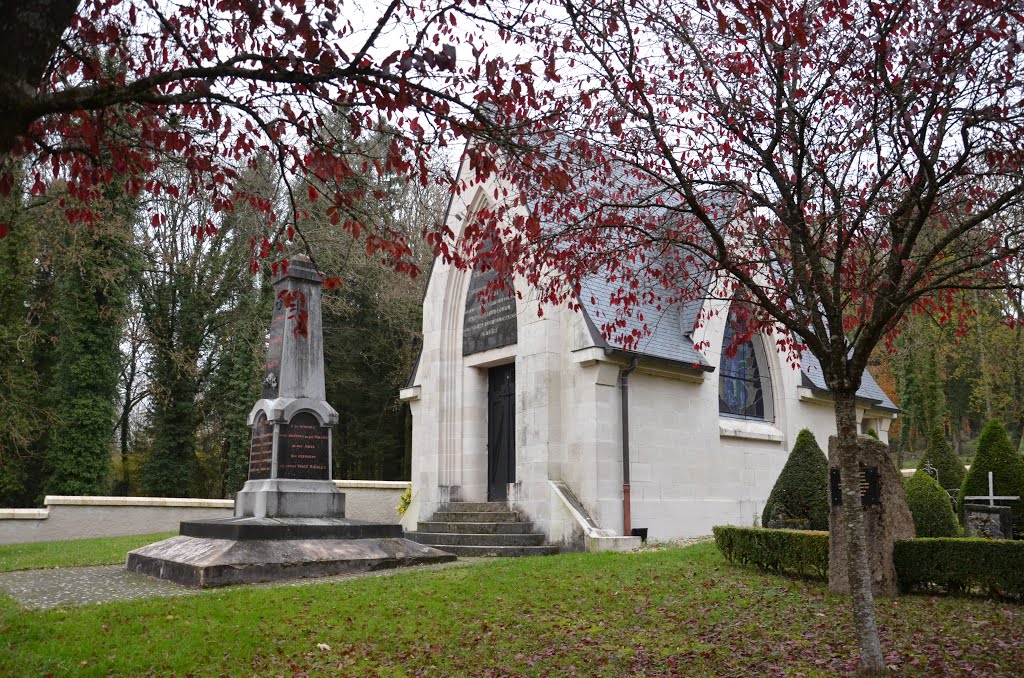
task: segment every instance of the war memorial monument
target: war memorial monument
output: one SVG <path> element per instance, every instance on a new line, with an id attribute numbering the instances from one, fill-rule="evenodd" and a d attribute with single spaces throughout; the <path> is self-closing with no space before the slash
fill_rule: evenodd
<path id="1" fill-rule="evenodd" d="M 322 279 L 308 259 L 301 256 L 293 258 L 274 279 L 275 297 L 262 393 L 248 417 L 252 432 L 248 480 L 236 497 L 234 517 L 181 522 L 180 535 L 130 552 L 126 561 L 129 570 L 190 586 L 206 587 L 289 578 L 314 577 L 455 560 L 451 554 L 405 539 L 402 526 L 345 519 L 345 497 L 332 480 L 332 425 L 337 422 L 337 412 L 326 402 L 320 298 Z"/>

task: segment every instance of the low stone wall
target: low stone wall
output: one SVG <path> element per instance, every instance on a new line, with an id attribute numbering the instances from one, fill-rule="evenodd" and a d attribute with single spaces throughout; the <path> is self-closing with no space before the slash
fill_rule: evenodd
<path id="1" fill-rule="evenodd" d="M 47 496 L 44 501 L 46 509 L 0 509 L 0 544 L 39 542 L 177 531 L 180 521 L 231 516 L 233 512 L 233 500 L 133 497 Z"/>
<path id="2" fill-rule="evenodd" d="M 47 496 L 42 509 L 0 509 L 0 544 L 28 543 L 177 531 L 181 521 L 233 516 L 234 500 L 176 498 Z M 346 495 L 346 518 L 385 523 L 398 523 L 400 518 L 396 509 L 401 495 L 410 484 L 402 481 L 370 481 L 347 480 L 335 482 Z"/>
<path id="3" fill-rule="evenodd" d="M 345 493 L 345 516 L 350 519 L 393 524 L 399 523 L 401 517 L 396 510 L 401 496 L 410 485 L 409 481 L 376 481 L 354 480 L 336 480 L 335 484 Z"/>

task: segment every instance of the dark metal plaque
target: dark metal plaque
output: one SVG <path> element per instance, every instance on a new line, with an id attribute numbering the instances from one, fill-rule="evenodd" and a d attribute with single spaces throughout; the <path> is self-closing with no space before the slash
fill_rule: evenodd
<path id="1" fill-rule="evenodd" d="M 497 279 L 497 273 L 494 269 L 483 272 L 477 270 L 472 273 L 466 299 L 463 330 L 463 355 L 465 356 L 491 349 L 511 345 L 517 343 L 517 327 L 516 302 L 510 279 L 506 281 L 506 289 L 496 292 L 495 297 L 484 304 L 483 313 L 478 295 L 492 281 Z"/>
<path id="2" fill-rule="evenodd" d="M 254 425 L 253 424 L 248 476 L 249 480 L 267 479 L 271 477 L 274 425 L 270 423 L 262 412 Z"/>
<path id="3" fill-rule="evenodd" d="M 278 398 L 281 362 L 286 318 L 286 310 L 283 299 L 279 297 L 275 301 L 269 337 L 268 348 L 261 397 L 267 399 Z"/>
<path id="4" fill-rule="evenodd" d="M 877 467 L 869 467 L 862 464 L 860 466 L 858 481 L 862 505 L 866 507 L 880 504 L 880 481 Z M 830 498 L 832 506 L 842 506 L 841 477 L 840 468 L 830 468 L 829 473 Z"/>
<path id="5" fill-rule="evenodd" d="M 881 501 L 880 496 L 880 488 L 878 468 L 861 465 L 859 479 L 860 493 L 863 507 L 876 505 L 880 505 Z"/>
<path id="6" fill-rule="evenodd" d="M 281 425 L 278 440 L 278 479 L 329 480 L 329 427 L 321 427 L 316 417 L 308 412 L 301 412 L 293 417 L 288 424 Z"/>

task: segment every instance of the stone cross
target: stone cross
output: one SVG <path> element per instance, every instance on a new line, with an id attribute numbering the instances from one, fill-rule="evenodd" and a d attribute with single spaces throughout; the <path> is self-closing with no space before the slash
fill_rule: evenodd
<path id="1" fill-rule="evenodd" d="M 988 500 L 988 505 L 991 507 L 995 506 L 995 501 L 1000 500 L 1011 501 L 1020 499 L 1020 496 L 999 496 L 994 494 L 994 484 L 993 471 L 988 471 L 988 486 L 989 490 L 987 495 L 964 496 L 964 500 Z"/>

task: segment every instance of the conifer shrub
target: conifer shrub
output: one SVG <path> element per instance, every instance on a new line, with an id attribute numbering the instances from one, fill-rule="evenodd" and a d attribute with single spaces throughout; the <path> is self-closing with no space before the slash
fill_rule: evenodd
<path id="1" fill-rule="evenodd" d="M 762 525 L 766 526 L 780 518 L 788 524 L 792 524 L 796 521 L 805 521 L 808 529 L 828 531 L 829 527 L 828 476 L 828 464 L 825 455 L 817 443 L 812 432 L 804 428 L 799 434 L 792 450 L 772 490 L 762 515 Z"/>
<path id="2" fill-rule="evenodd" d="M 918 470 L 923 469 L 928 462 L 936 469 L 938 476 L 937 480 L 940 486 L 947 490 L 959 490 L 964 481 L 965 471 L 963 463 L 945 437 L 944 433 L 940 427 L 934 427 L 928 438 L 926 451 L 919 464 Z"/>
<path id="3" fill-rule="evenodd" d="M 995 495 L 1024 497 L 1024 460 L 1013 447 L 1003 426 L 995 421 L 988 421 L 978 439 L 977 452 L 970 470 L 965 477 L 958 496 L 958 514 L 962 517 L 966 496 L 980 496 L 988 494 L 988 472 L 993 472 Z M 1018 530 L 1017 526 L 1024 528 L 1024 500 L 1016 500 L 1009 505 L 1013 506 L 1015 534 Z"/>
<path id="4" fill-rule="evenodd" d="M 877 432 L 873 427 L 869 427 L 866 432 L 866 435 L 876 440 L 880 440 L 879 436 Z"/>
<path id="5" fill-rule="evenodd" d="M 948 494 L 935 479 L 922 470 L 918 470 L 913 476 L 905 481 L 905 493 L 909 509 L 912 514 L 917 537 L 959 537 L 959 530 Z"/>

